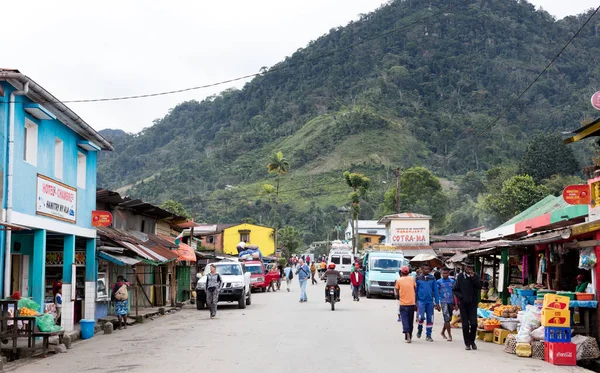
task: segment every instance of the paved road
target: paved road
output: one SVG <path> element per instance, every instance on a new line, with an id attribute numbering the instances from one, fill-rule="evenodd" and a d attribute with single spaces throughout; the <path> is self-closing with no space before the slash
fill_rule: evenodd
<path id="1" fill-rule="evenodd" d="M 502 347 L 491 343 L 479 343 L 479 351 L 464 351 L 460 333 L 456 329 L 454 342 L 443 341 L 439 336 L 441 316 L 437 313 L 433 344 L 417 339 L 410 345 L 403 342 L 400 323 L 396 323 L 396 302 L 389 299 L 361 299 L 360 303 L 351 301 L 349 286 L 342 285 L 342 301 L 333 313 L 323 301 L 323 285 L 308 286 L 309 303 L 298 303 L 299 290 L 298 283 L 295 279 L 293 292 L 261 293 L 253 294 L 253 304 L 244 311 L 230 304 L 220 307 L 216 319 L 210 321 L 208 312 L 188 309 L 109 335 L 98 335 L 87 341 L 78 341 L 68 353 L 33 360 L 26 365 L 10 366 L 5 370 L 32 373 L 63 372 L 98 372 L 107 373 L 130 372 L 249 372 L 253 373 L 360 372 L 397 372 L 404 369 L 447 372 L 455 369 L 471 372 L 583 372 L 581 368 L 556 367 L 542 361 L 517 357 L 502 352 Z"/>

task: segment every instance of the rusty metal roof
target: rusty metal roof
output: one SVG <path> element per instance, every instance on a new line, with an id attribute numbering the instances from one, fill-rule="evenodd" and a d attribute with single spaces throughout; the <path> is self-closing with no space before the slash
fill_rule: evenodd
<path id="1" fill-rule="evenodd" d="M 178 257 L 177 253 L 170 250 L 160 244 L 167 242 L 170 247 L 172 244 L 165 240 L 155 235 L 147 235 L 148 240 L 144 242 L 139 237 L 141 232 L 126 232 L 106 227 L 98 227 L 98 233 L 101 239 L 111 241 L 115 244 L 131 251 L 134 255 L 146 260 L 154 262 L 159 264 L 176 260 Z"/>

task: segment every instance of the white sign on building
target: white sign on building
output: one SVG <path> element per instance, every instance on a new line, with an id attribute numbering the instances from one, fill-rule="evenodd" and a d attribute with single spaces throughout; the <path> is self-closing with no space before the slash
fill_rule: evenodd
<path id="1" fill-rule="evenodd" d="M 430 246 L 430 235 L 429 222 L 431 217 L 426 215 L 413 213 L 403 213 L 386 216 L 379 221 L 380 224 L 385 224 L 386 230 L 386 235 L 385 244 L 393 246 Z"/>
<path id="2" fill-rule="evenodd" d="M 38 174 L 37 181 L 36 214 L 41 215 L 72 223 L 76 223 L 77 189 Z"/>

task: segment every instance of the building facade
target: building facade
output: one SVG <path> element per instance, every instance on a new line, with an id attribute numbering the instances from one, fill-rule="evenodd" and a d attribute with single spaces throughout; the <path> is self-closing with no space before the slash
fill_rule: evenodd
<path id="1" fill-rule="evenodd" d="M 94 309 L 96 278 L 96 230 L 92 225 L 92 212 L 95 208 L 96 192 L 96 169 L 97 151 L 112 150 L 112 145 L 95 131 L 81 118 L 43 88 L 17 70 L 0 70 L 0 128 L 3 147 L 1 162 L 2 170 L 2 223 L 8 227 L 21 226 L 19 231 L 5 230 L 0 232 L 0 248 L 2 260 L 2 293 L 7 296 L 17 291 L 42 305 L 52 304 L 54 300 L 54 283 L 62 279 L 63 304 L 62 311 L 62 327 L 71 331 L 75 322 L 82 318 L 94 318 Z"/>

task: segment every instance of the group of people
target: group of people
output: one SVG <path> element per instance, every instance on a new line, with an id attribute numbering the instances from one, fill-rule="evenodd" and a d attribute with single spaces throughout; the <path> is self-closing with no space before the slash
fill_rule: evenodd
<path id="1" fill-rule="evenodd" d="M 421 338 L 425 324 L 426 341 L 433 342 L 432 333 L 433 329 L 434 309 L 442 313 L 444 320 L 444 325 L 440 334 L 446 341 L 452 341 L 451 324 L 453 310 L 460 310 L 464 341 L 466 350 L 477 350 L 475 342 L 477 327 L 477 312 L 478 294 L 482 286 L 479 276 L 475 274 L 473 262 L 468 261 L 463 263 L 464 271 L 454 277 L 450 277 L 450 271 L 447 267 L 442 269 L 440 279 L 436 279 L 431 273 L 431 266 L 427 264 L 422 264 L 420 273 L 416 276 L 411 276 L 409 268 L 405 266 L 400 269 L 400 276 L 395 285 L 395 294 L 399 302 L 398 321 L 402 323 L 406 343 L 411 343 L 413 335 L 415 314 L 417 314 L 417 338 Z"/>

